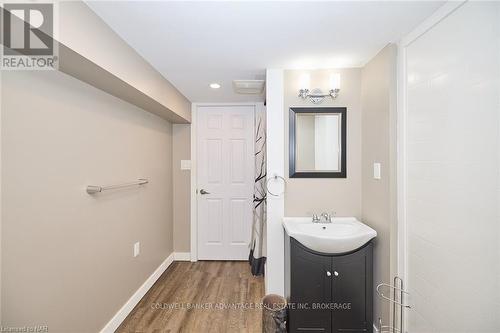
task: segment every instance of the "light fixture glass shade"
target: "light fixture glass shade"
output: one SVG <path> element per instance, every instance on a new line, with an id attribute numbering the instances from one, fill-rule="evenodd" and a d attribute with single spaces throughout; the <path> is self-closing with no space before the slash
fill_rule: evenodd
<path id="1" fill-rule="evenodd" d="M 310 89 L 310 75 L 307 73 L 305 73 L 301 75 L 299 81 L 299 89 L 304 89 L 302 90 Z"/>
<path id="2" fill-rule="evenodd" d="M 340 89 L 340 74 L 336 73 L 335 74 L 331 74 L 330 79 L 330 88 L 331 90 L 335 90 Z"/>

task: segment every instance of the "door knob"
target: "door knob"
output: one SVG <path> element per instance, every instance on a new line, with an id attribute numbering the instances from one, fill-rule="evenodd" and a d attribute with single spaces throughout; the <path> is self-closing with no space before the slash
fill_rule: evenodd
<path id="1" fill-rule="evenodd" d="M 327 270 L 326 275 L 330 277 L 332 275 L 330 271 L 328 271 Z"/>
<path id="2" fill-rule="evenodd" d="M 210 192 L 208 192 L 203 189 L 201 189 L 200 192 L 201 196 L 202 195 L 210 194 Z"/>

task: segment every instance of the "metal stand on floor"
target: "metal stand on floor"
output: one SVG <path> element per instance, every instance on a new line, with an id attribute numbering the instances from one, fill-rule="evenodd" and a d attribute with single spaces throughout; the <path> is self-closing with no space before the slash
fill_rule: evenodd
<path id="1" fill-rule="evenodd" d="M 376 290 L 378 296 L 392 303 L 392 325 L 383 325 L 380 317 L 378 323 L 378 329 L 380 333 L 403 333 L 404 317 L 404 310 L 412 308 L 409 305 L 404 303 L 404 296 L 410 294 L 404 290 L 403 280 L 397 276 L 394 278 L 393 285 L 388 284 L 384 283 L 377 285 Z M 379 290 L 383 287 L 389 288 L 389 292 L 390 298 L 384 295 L 385 294 Z M 399 306 L 399 328 L 397 328 L 397 309 Z"/>

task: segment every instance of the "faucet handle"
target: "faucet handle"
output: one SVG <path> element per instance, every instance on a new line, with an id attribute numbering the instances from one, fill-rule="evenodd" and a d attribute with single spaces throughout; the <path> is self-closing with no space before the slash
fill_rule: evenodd
<path id="1" fill-rule="evenodd" d="M 320 219 L 316 213 L 313 213 L 312 216 L 312 220 L 313 224 L 315 222 L 319 222 L 320 220 Z"/>

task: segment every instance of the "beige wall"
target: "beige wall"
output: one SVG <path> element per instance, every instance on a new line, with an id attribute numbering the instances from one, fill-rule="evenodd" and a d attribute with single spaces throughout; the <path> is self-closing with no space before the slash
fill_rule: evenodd
<path id="1" fill-rule="evenodd" d="M 174 192 L 173 203 L 173 212 L 174 234 L 173 244 L 175 252 L 190 252 L 190 177 L 191 175 L 190 170 L 181 170 L 181 160 L 190 160 L 191 142 L 191 125 L 177 124 L 173 124 L 173 188 Z"/>
<path id="2" fill-rule="evenodd" d="M 320 88 L 326 91 L 329 86 L 330 74 L 334 72 L 341 74 L 341 91 L 339 96 L 336 100 L 326 99 L 320 106 L 334 106 L 347 107 L 347 178 L 343 179 L 321 178 L 316 179 L 306 178 L 302 179 L 298 178 L 289 179 L 288 160 L 288 119 L 289 108 L 295 106 L 314 106 L 311 102 L 303 100 L 297 96 L 300 83 L 300 76 L 305 72 L 298 70 L 285 70 L 284 75 L 285 151 L 285 177 L 287 181 L 287 189 L 285 195 L 285 216 L 310 216 L 312 212 L 319 213 L 326 211 L 335 211 L 338 216 L 350 216 L 361 217 L 361 102 L 361 69 L 357 68 L 350 69 L 326 70 L 318 70 L 308 71 L 311 76 L 311 88 Z"/>
<path id="3" fill-rule="evenodd" d="M 397 49 L 395 45 L 388 45 L 367 64 L 362 70 L 362 201 L 362 221 L 376 230 L 378 234 L 374 244 L 374 285 L 384 282 L 389 284 L 392 278 L 391 269 L 391 250 L 395 261 L 396 255 L 396 247 L 390 244 L 395 242 L 396 210 L 396 116 L 395 112 L 396 92 L 396 55 Z M 389 322 L 389 304 L 374 294 L 374 321 L 381 317 L 386 326 Z M 381 163 L 381 179 L 376 181 L 373 177 L 373 162 Z"/>
<path id="4" fill-rule="evenodd" d="M 95 332 L 100 330 L 173 250 L 172 201 L 172 125 L 164 120 L 59 72 L 53 71 L 2 72 L 1 108 L 2 154 L 2 326 L 48 325 L 50 332 Z M 131 180 L 145 176 L 151 182 L 142 188 L 125 189 L 91 196 L 84 191 L 87 184 L 110 184 Z M 141 254 L 133 259 L 133 243 L 141 241 Z"/>

